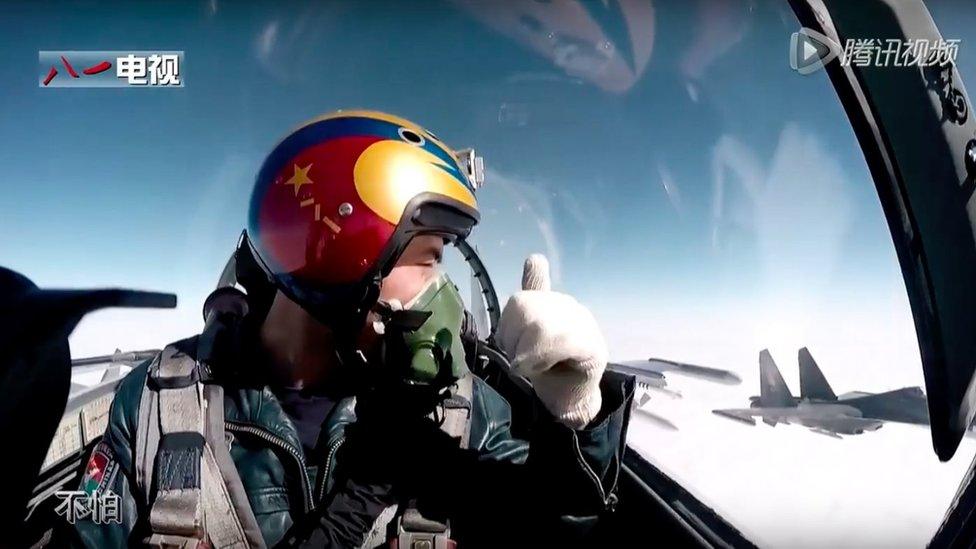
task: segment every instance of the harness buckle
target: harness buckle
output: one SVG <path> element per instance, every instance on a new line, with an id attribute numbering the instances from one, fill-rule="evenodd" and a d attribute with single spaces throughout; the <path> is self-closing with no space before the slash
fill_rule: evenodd
<path id="1" fill-rule="evenodd" d="M 450 538 L 451 534 L 449 520 L 444 523 L 424 518 L 415 508 L 408 508 L 398 520 L 397 537 L 392 540 L 390 544 L 391 549 L 456 549 L 457 545 L 455 541 Z"/>

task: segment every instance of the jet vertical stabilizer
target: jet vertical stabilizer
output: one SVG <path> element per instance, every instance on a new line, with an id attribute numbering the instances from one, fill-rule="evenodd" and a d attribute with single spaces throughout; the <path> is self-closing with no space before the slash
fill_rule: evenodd
<path id="1" fill-rule="evenodd" d="M 795 405 L 795 400 L 773 359 L 768 350 L 764 349 L 760 353 L 759 359 L 760 367 L 760 397 L 757 404 L 761 407 L 790 407 Z"/>
<path id="2" fill-rule="evenodd" d="M 801 398 L 806 399 L 829 401 L 836 401 L 837 397 L 820 369 L 811 354 L 805 346 L 799 350 L 798 354 L 801 394 Z"/>

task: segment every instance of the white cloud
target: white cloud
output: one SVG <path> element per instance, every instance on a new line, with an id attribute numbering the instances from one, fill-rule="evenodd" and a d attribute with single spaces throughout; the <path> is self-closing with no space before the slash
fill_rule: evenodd
<path id="1" fill-rule="evenodd" d="M 877 392 L 924 384 L 911 310 L 893 251 L 888 264 L 862 272 L 866 265 L 846 258 L 853 205 L 849 190 L 853 184 L 817 137 L 787 123 L 767 167 L 754 152 L 730 135 L 722 138 L 713 153 L 713 218 L 717 236 L 732 228 L 744 233 L 755 246 L 755 280 L 748 289 L 723 285 L 720 274 L 698 273 L 695 282 L 702 292 L 641 294 L 608 291 L 590 301 L 607 337 L 613 359 L 637 359 L 655 356 L 737 371 L 744 384 L 729 387 L 669 375 L 669 383 L 686 397 L 680 400 L 654 398 L 646 407 L 676 424 L 680 431 L 667 431 L 635 415 L 628 441 L 643 455 L 651 459 L 763 547 L 920 547 L 934 534 L 976 450 L 975 440 L 965 439 L 956 458 L 946 465 L 937 461 L 927 428 L 889 423 L 876 432 L 835 440 L 794 425 L 749 427 L 712 414 L 711 409 L 749 406 L 748 396 L 758 393 L 758 351 L 768 347 L 795 393 L 798 387 L 797 349 L 808 346 L 838 394 L 854 390 Z M 838 274 L 872 281 L 871 286 L 837 284 Z M 742 261 L 735 244 L 715 240 L 716 248 L 737 252 L 730 261 Z"/>
<path id="2" fill-rule="evenodd" d="M 268 63 L 272 55 L 274 47 L 277 41 L 279 24 L 278 21 L 270 21 L 264 28 L 258 36 L 255 42 L 255 50 L 258 60 L 264 63 Z"/>
<path id="3" fill-rule="evenodd" d="M 712 403 L 698 382 L 680 380 L 676 381 L 686 398 L 677 400 L 655 398 L 646 407 L 674 422 L 680 431 L 666 431 L 636 416 L 630 427 L 629 443 L 641 454 L 656 463 L 743 532 L 746 537 L 762 547 L 816 548 L 923 547 L 935 532 L 976 450 L 976 441 L 965 439 L 957 457 L 948 463 L 939 463 L 932 450 L 929 433 L 923 427 L 889 424 L 875 432 L 836 440 L 793 425 L 742 425 L 708 413 Z"/>
<path id="4" fill-rule="evenodd" d="M 627 441 L 726 518 L 762 547 L 922 547 L 935 532 L 976 450 L 976 440 L 966 438 L 954 460 L 940 464 L 933 451 L 927 427 L 887 424 L 877 431 L 836 440 L 795 425 L 746 426 L 712 414 L 711 409 L 749 406 L 748 396 L 758 394 L 758 350 L 769 346 L 787 383 L 798 393 L 797 348 L 807 344 L 836 392 L 859 390 L 876 392 L 924 383 L 905 291 L 899 299 L 885 300 L 883 292 L 863 297 L 856 307 L 848 303 L 825 309 L 799 323 L 782 309 L 777 316 L 763 316 L 747 298 L 708 302 L 696 300 L 650 303 L 648 299 L 632 296 L 596 309 L 615 359 L 636 359 L 654 356 L 731 369 L 744 379 L 740 386 L 718 385 L 674 375 L 668 377 L 671 388 L 681 391 L 683 398 L 674 400 L 655 395 L 645 408 L 677 424 L 679 432 L 666 431 L 635 415 Z"/>
<path id="5" fill-rule="evenodd" d="M 826 152 L 820 140 L 813 135 L 803 132 L 796 124 L 787 124 L 782 131 L 764 184 L 754 197 L 754 227 L 759 246 L 761 266 L 767 288 L 790 292 L 789 288 L 803 288 L 804 293 L 818 293 L 818 288 L 827 284 L 835 270 L 842 267 L 841 247 L 849 227 L 852 207 L 847 190 L 851 185 L 836 160 Z"/>

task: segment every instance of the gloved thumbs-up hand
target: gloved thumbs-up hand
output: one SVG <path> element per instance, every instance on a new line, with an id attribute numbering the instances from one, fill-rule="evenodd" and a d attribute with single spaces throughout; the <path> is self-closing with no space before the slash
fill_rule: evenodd
<path id="1" fill-rule="evenodd" d="M 596 416 L 602 404 L 599 383 L 607 362 L 607 347 L 600 329 L 590 311 L 569 295 L 551 290 L 548 260 L 542 254 L 533 254 L 525 262 L 522 280 L 522 291 L 515 293 L 508 301 L 503 310 L 496 335 L 497 341 L 510 360 L 515 371 L 529 380 L 546 408 L 561 422 L 575 429 L 582 428 Z"/>

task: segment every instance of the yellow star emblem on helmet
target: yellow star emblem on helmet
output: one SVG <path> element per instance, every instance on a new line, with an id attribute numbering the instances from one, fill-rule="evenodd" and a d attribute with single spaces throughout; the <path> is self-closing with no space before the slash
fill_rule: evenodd
<path id="1" fill-rule="evenodd" d="M 315 183 L 308 177 L 308 172 L 312 165 L 311 163 L 303 168 L 299 168 L 297 164 L 294 165 L 294 175 L 283 184 L 294 186 L 293 187 L 295 196 L 297 197 L 300 189 L 303 185 Z"/>

